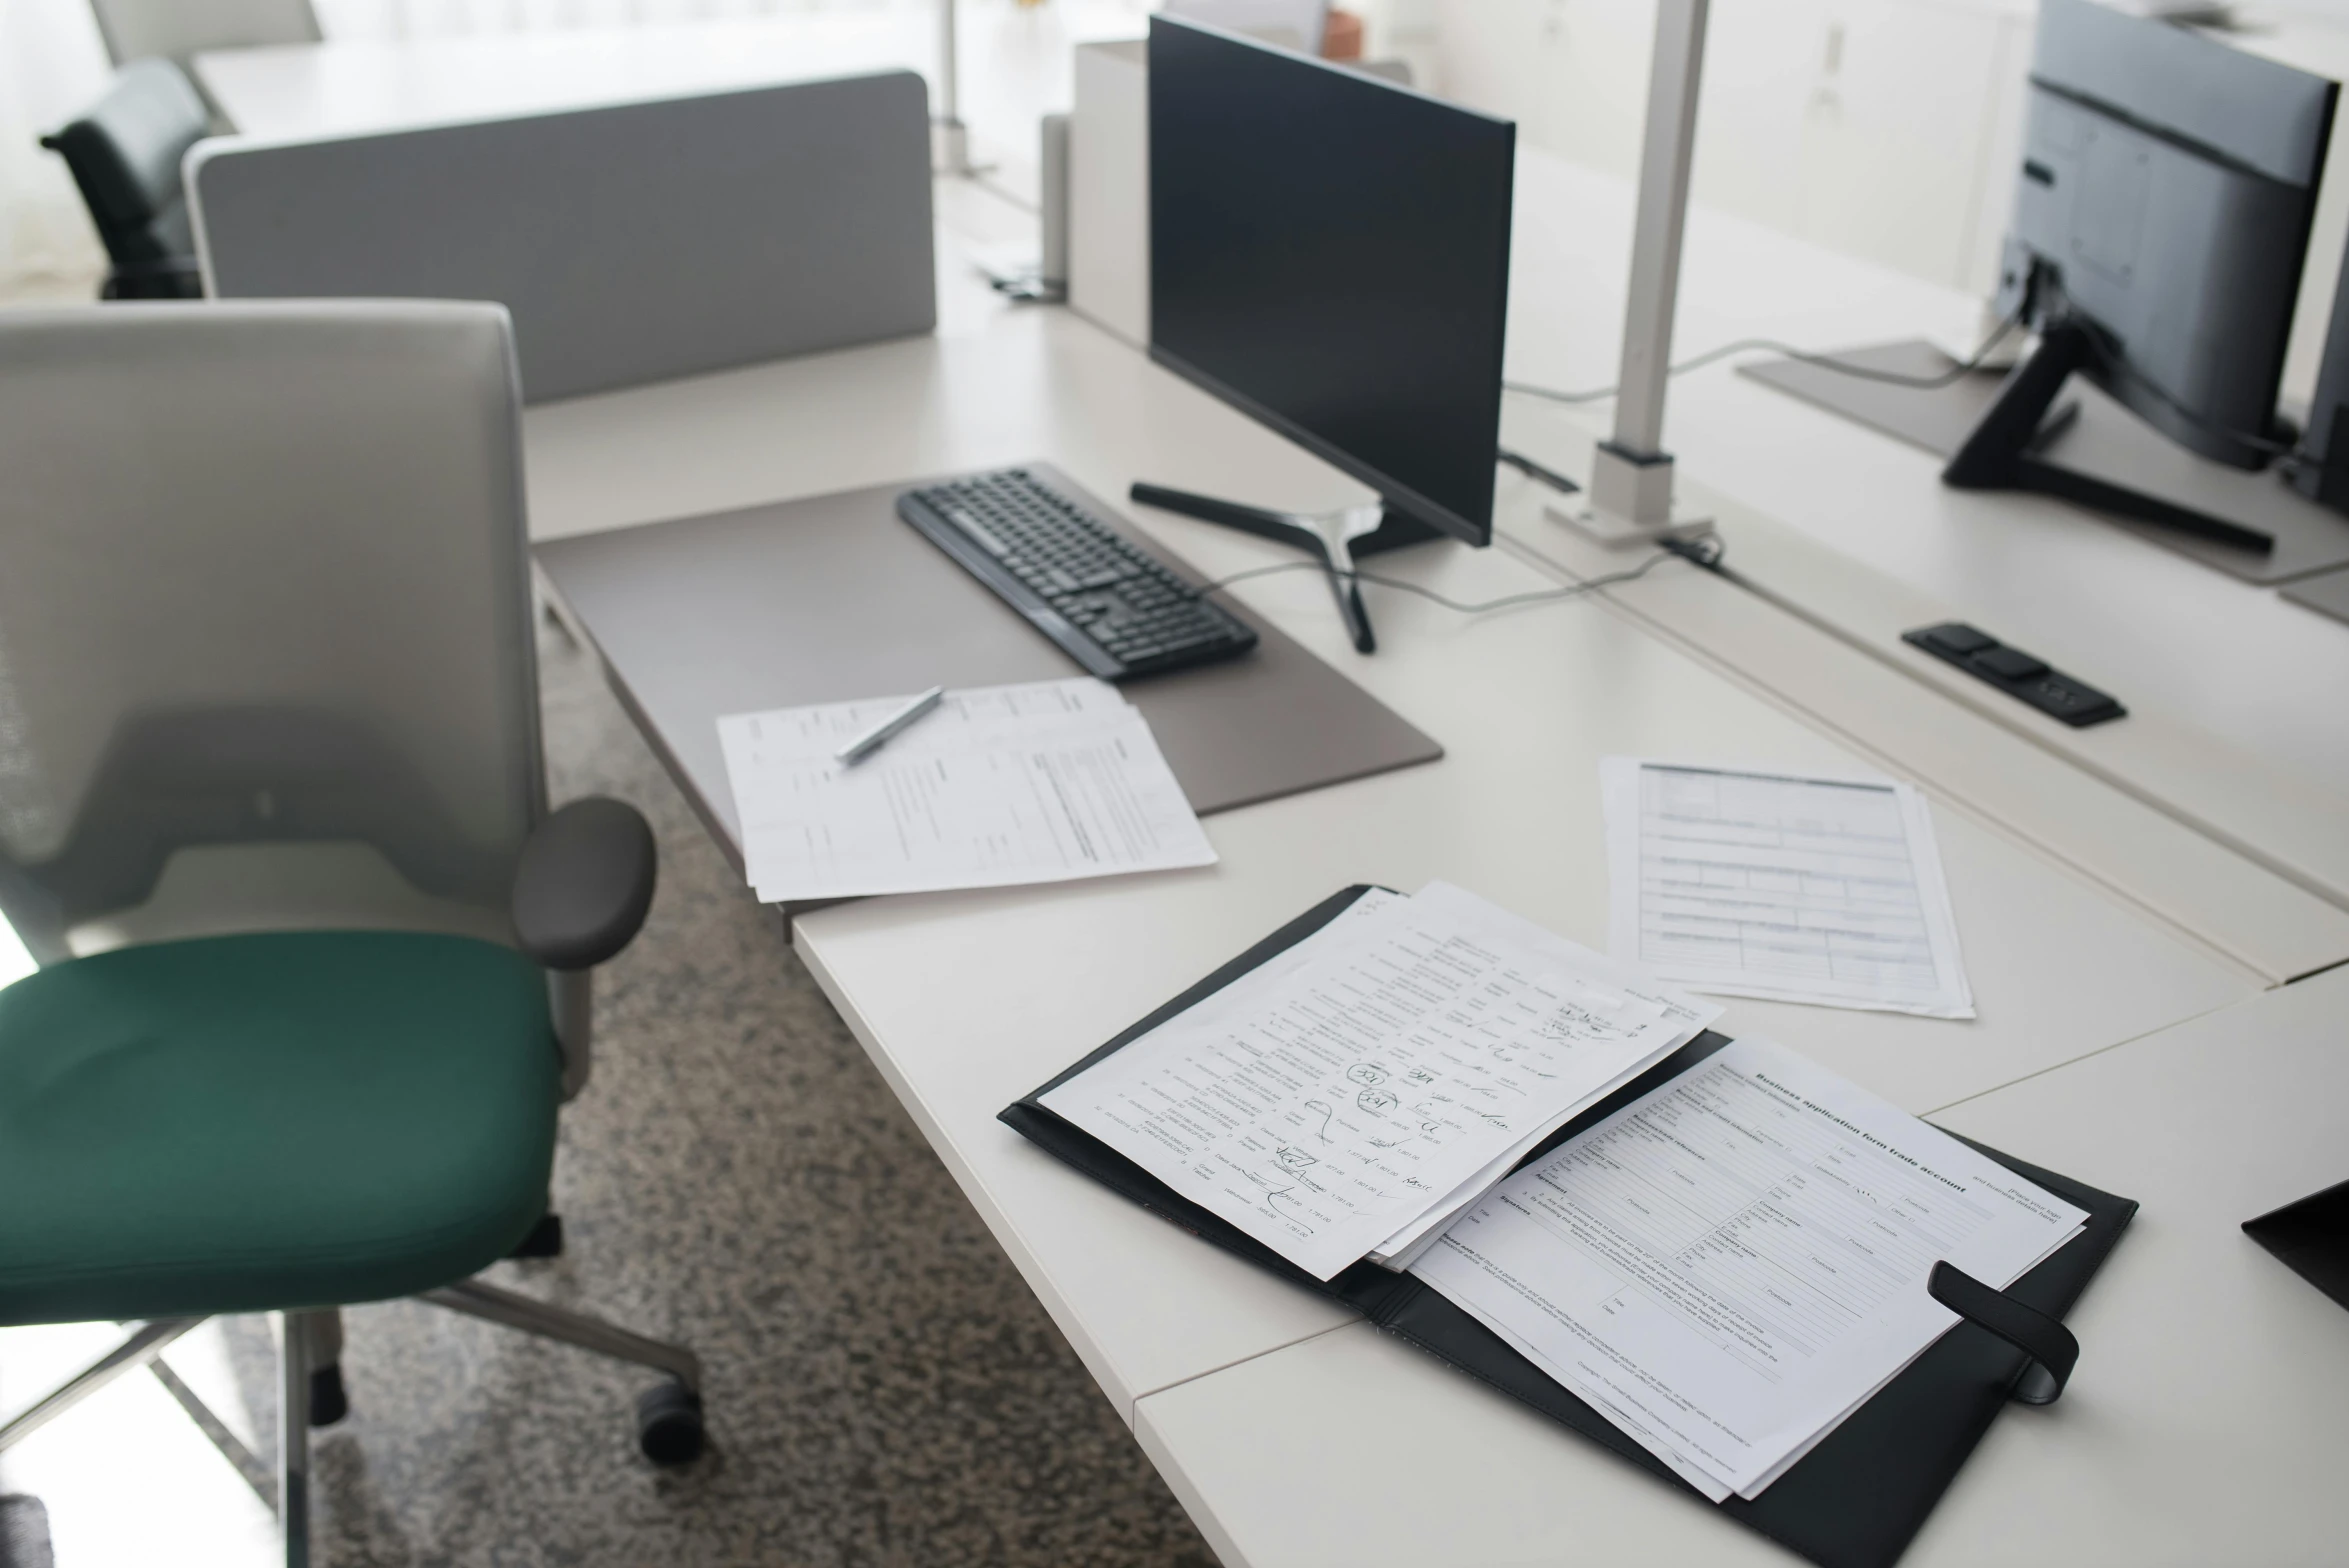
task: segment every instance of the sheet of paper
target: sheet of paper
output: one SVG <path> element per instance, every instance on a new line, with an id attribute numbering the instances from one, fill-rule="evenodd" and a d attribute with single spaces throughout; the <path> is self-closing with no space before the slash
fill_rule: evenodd
<path id="1" fill-rule="evenodd" d="M 1614 1079 L 1597 1087 L 1546 1123 L 1535 1128 L 1468 1179 L 1447 1198 L 1399 1230 L 1371 1253 L 1372 1259 L 1400 1272 L 1408 1269 L 1455 1219 L 1484 1197 L 1487 1191 L 1559 1128 L 1619 1090 L 1694 1037 L 1718 1018 L 1722 1009 L 1636 979 L 1626 978 L 1625 989 L 1637 998 L 1662 1006 L 1673 1028 L 1649 1054 L 1628 1062 Z"/>
<path id="2" fill-rule="evenodd" d="M 1702 1472 L 1714 1493 L 1753 1496 L 1959 1319 L 1925 1293 L 1932 1265 L 1941 1259 L 2002 1288 L 2080 1231 L 2086 1214 L 1943 1133 L 1771 1042 L 1742 1038 L 1511 1178 L 1453 1226 L 1413 1272 L 1516 1344 L 1541 1367 L 1682 1473 Z"/>
<path id="3" fill-rule="evenodd" d="M 1043 1104 L 1319 1278 L 1331 1277 L 1449 1195 L 1523 1137 L 1620 1075 L 1624 1062 L 1653 1058 L 1677 1030 L 1666 1008 L 1630 994 L 1608 961 L 1443 883 L 1360 918 L 1307 962 L 1253 992 L 1246 1007 L 1176 1018 L 1044 1096 Z"/>
<path id="4" fill-rule="evenodd" d="M 1913 786 L 1884 779 L 1801 776 L 1610 757 L 1601 762 L 1611 882 L 1610 950 L 1665 980 L 1707 992 L 1951 1018 L 1975 1017 L 1927 802 Z"/>
<path id="5" fill-rule="evenodd" d="M 751 884 L 766 901 L 800 901 L 870 894 L 1042 882 L 1210 864 L 1216 856 L 1140 714 L 1102 681 L 1068 680 L 950 692 L 937 710 L 853 768 L 835 761 L 836 750 L 904 705 L 903 696 L 724 717 L 718 722 Z"/>

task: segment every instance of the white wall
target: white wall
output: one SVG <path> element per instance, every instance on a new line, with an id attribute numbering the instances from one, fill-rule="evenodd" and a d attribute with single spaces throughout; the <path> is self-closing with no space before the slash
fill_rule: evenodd
<path id="1" fill-rule="evenodd" d="M 2029 42 L 2030 19 L 2022 0 L 1714 0 L 1700 115 L 1693 199 L 1935 281 L 1985 290 L 1991 282 Z M 1518 120 L 1527 140 L 1583 163 L 1629 176 L 1636 172 L 1655 0 L 1420 0 L 1431 7 L 1437 90 Z"/>
<path id="2" fill-rule="evenodd" d="M 1692 199 L 1923 278 L 1988 295 L 2011 201 L 2035 8 L 2034 0 L 1713 0 Z M 1418 58 L 1433 90 L 1519 121 L 1524 139 L 1582 163 L 1632 177 L 1636 172 L 1655 0 L 1380 0 L 1388 49 Z M 2337 118 L 2284 380 L 2286 399 L 2310 396 L 2349 235 L 2349 108 Z M 2349 80 L 2349 0 L 2256 0 L 2238 7 L 2237 45 L 2340 80 Z"/>

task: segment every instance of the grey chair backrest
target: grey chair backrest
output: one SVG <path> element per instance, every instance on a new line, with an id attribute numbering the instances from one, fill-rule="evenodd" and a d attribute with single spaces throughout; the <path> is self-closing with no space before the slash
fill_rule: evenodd
<path id="1" fill-rule="evenodd" d="M 525 395 L 533 403 L 930 330 L 936 321 L 927 98 L 921 78 L 895 72 L 460 124 L 294 141 L 215 140 L 190 153 L 186 175 L 208 292 L 217 297 L 376 296 L 499 300 L 513 313 Z"/>
<path id="2" fill-rule="evenodd" d="M 506 314 L 494 304 L 350 301 L 53 308 L 0 313 L 0 910 L 43 962 L 133 941 L 302 926 L 432 929 L 506 939 L 510 877 L 524 837 L 544 812 L 515 376 Z"/>
<path id="3" fill-rule="evenodd" d="M 184 64 L 192 53 L 209 49 L 319 41 L 322 34 L 310 0 L 90 0 L 110 58 L 118 65 L 149 56 L 168 56 Z"/>

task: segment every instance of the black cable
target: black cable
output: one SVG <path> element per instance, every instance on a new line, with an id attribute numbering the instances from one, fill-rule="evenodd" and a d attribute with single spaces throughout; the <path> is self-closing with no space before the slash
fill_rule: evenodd
<path id="1" fill-rule="evenodd" d="M 1979 369 L 2019 323 L 2019 313 L 2007 316 L 1969 359 L 1933 376 L 1917 376 L 1859 366 L 1835 357 L 1804 350 L 1772 339 L 1754 338 L 1737 340 L 1668 366 L 1667 375 L 1676 377 L 1743 352 L 1771 352 L 1807 364 L 1860 379 L 1930 391 L 1953 384 Z M 1616 396 L 1620 384 L 1582 392 L 1562 392 L 1522 382 L 1503 382 L 1506 390 L 1555 402 L 1573 404 L 1602 401 Z"/>
<path id="2" fill-rule="evenodd" d="M 1694 542 L 1661 540 L 1659 552 L 1631 569 L 1556 588 L 1516 594 L 1481 603 L 1462 603 L 1420 585 L 1355 569 L 1337 568 L 1336 576 L 1414 594 L 1460 614 L 1479 615 L 1527 604 L 1559 601 L 1639 579 L 1666 560 L 1680 557 L 1712 570 L 1725 552 L 1717 537 Z M 1203 598 L 1251 578 L 1301 570 L 1324 571 L 1322 563 L 1302 560 L 1276 563 L 1239 572 L 1192 589 L 1191 598 Z"/>
<path id="3" fill-rule="evenodd" d="M 1522 453 L 1504 447 L 1497 451 L 1496 458 L 1499 463 L 1509 466 L 1564 494 L 1577 494 L 1581 488 L 1575 480 L 1546 466 Z"/>

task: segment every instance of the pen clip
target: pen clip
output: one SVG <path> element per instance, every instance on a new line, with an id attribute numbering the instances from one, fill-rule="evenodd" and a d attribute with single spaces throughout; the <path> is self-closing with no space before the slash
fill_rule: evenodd
<path id="1" fill-rule="evenodd" d="M 2062 1322 L 1969 1275 L 1946 1261 L 1937 1261 L 1928 1279 L 1928 1293 L 1935 1301 L 2018 1348 L 2030 1358 L 2012 1391 L 2012 1397 L 2028 1405 L 2051 1404 L 2062 1392 L 2079 1356 L 2078 1340 Z"/>

